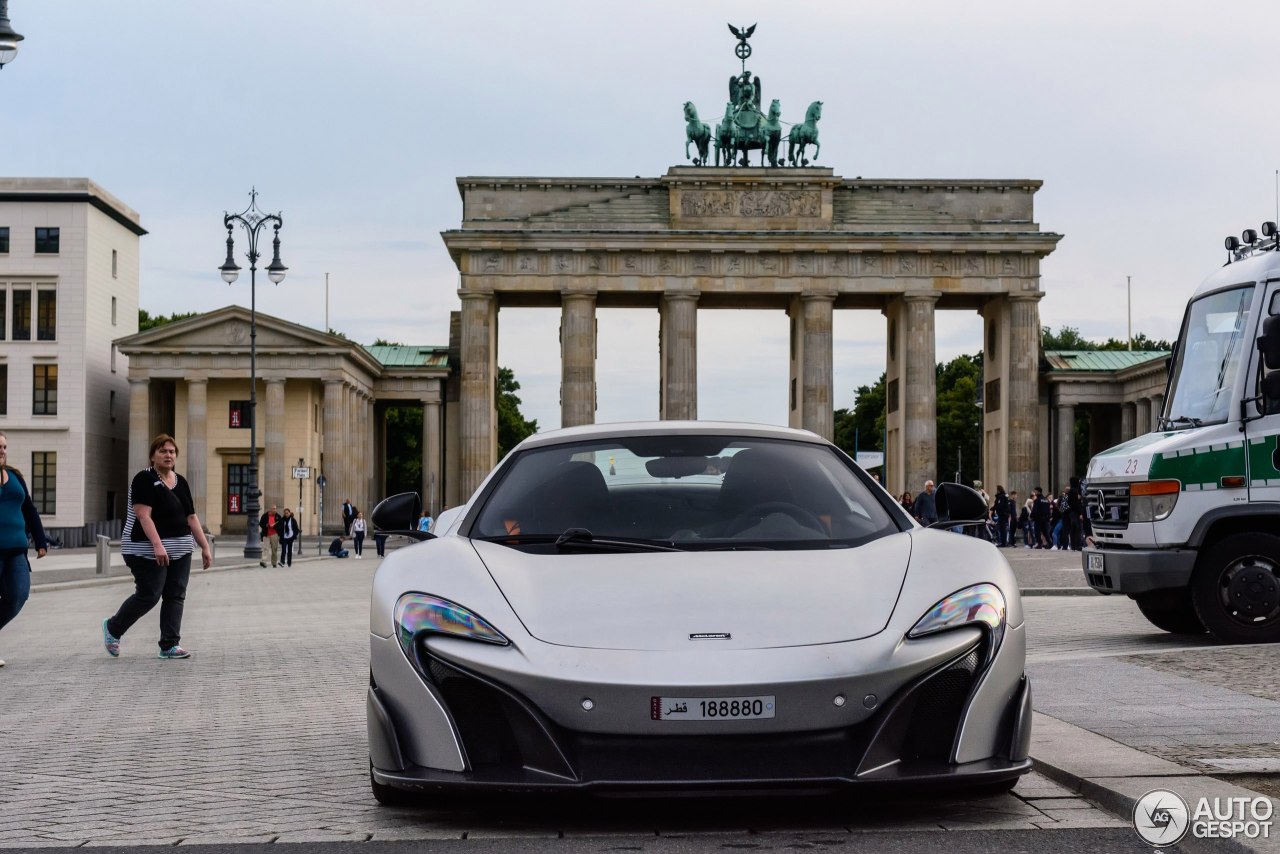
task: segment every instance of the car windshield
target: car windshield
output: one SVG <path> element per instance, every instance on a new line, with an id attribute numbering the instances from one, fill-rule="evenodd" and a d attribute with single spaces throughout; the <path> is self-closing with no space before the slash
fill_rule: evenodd
<path id="1" fill-rule="evenodd" d="M 1252 285 L 1206 295 L 1190 304 L 1177 352 L 1170 398 L 1164 420 L 1166 426 L 1177 429 L 1227 420 L 1235 393 L 1236 380 L 1243 364 L 1247 362 L 1250 338 L 1246 333 L 1254 290 Z"/>
<path id="2" fill-rule="evenodd" d="M 596 550 L 717 549 L 752 548 L 784 549 L 849 547 L 901 530 L 900 525 L 845 460 L 831 446 L 797 441 L 684 434 L 628 437 L 553 445 L 522 451 L 508 464 L 470 528 L 470 536 L 523 547 Z"/>

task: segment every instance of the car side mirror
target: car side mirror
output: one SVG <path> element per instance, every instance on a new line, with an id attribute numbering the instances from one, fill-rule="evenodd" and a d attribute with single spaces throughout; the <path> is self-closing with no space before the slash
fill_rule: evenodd
<path id="1" fill-rule="evenodd" d="M 966 523 L 980 523 L 986 520 L 988 509 L 987 503 L 979 492 L 963 484 L 944 482 L 937 486 L 935 504 L 940 521 L 929 527 L 949 527 Z"/>
<path id="2" fill-rule="evenodd" d="M 417 530 L 417 523 L 421 510 L 421 500 L 416 492 L 407 492 L 387 497 L 377 504 L 371 514 L 371 519 L 376 533 L 388 535 L 403 535 L 419 540 L 433 539 L 435 535 Z"/>
<path id="3" fill-rule="evenodd" d="M 1261 327 L 1262 333 L 1257 340 L 1257 346 L 1262 355 L 1264 366 L 1269 370 L 1280 369 L 1280 315 L 1272 315 L 1264 319 Z"/>

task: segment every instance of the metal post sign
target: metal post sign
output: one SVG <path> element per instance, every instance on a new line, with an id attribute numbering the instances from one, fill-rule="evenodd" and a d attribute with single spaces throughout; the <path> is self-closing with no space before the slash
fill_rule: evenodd
<path id="1" fill-rule="evenodd" d="M 305 466 L 294 466 L 292 469 L 292 477 L 295 479 L 304 480 L 310 478 L 310 468 Z"/>

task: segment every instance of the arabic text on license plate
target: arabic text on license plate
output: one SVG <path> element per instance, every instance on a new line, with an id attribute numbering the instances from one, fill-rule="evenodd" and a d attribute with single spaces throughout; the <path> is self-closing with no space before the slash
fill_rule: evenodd
<path id="1" fill-rule="evenodd" d="M 656 720 L 734 720 L 775 718 L 775 696 L 751 696 L 747 697 L 716 698 L 702 697 L 698 698 L 682 697 L 651 697 L 651 719 Z"/>
<path id="2" fill-rule="evenodd" d="M 1104 555 L 1100 554 L 1092 553 L 1089 556 L 1089 570 L 1095 572 L 1104 572 Z"/>

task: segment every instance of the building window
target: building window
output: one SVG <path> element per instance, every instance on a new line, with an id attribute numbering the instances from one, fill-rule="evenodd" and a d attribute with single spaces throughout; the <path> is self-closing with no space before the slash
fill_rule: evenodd
<path id="1" fill-rule="evenodd" d="M 10 231 L 9 227 L 0 227 L 0 253 L 7 254 L 10 250 Z"/>
<path id="2" fill-rule="evenodd" d="M 111 299 L 111 322 L 113 326 L 117 325 L 118 319 L 117 314 L 118 302 L 117 297 L 113 296 Z"/>
<path id="3" fill-rule="evenodd" d="M 33 395 L 33 415 L 57 415 L 57 389 L 58 369 L 57 365 L 38 364 L 33 367 L 34 382 Z"/>
<path id="4" fill-rule="evenodd" d="M 115 390 L 109 390 L 109 415 L 110 421 L 115 422 L 117 418 L 117 394 Z"/>
<path id="5" fill-rule="evenodd" d="M 249 487 L 249 466 L 245 464 L 228 464 L 227 475 L 227 498 L 226 509 L 228 515 L 244 515 L 246 511 L 247 496 Z"/>
<path id="6" fill-rule="evenodd" d="M 892 413 L 898 410 L 899 406 L 899 382 L 896 378 L 889 381 L 887 386 L 886 403 L 887 412 Z"/>
<path id="7" fill-rule="evenodd" d="M 984 396 L 984 412 L 990 412 L 999 411 L 1000 407 L 1001 384 L 1000 377 L 986 382 Z"/>
<path id="8" fill-rule="evenodd" d="M 54 289 L 41 288 L 37 292 L 37 340 L 46 341 L 56 340 L 57 295 Z"/>
<path id="9" fill-rule="evenodd" d="M 228 427 L 234 429 L 249 429 L 250 425 L 251 412 L 250 407 L 250 402 L 246 400 L 231 400 L 229 406 L 229 416 Z"/>
<path id="10" fill-rule="evenodd" d="M 31 291 L 29 287 L 14 287 L 12 293 L 12 341 L 29 341 L 31 337 Z"/>
<path id="11" fill-rule="evenodd" d="M 8 364 L 0 364 L 0 416 L 7 415 L 8 368 Z"/>
<path id="12" fill-rule="evenodd" d="M 118 278 L 118 251 L 113 248 L 112 253 L 111 269 L 113 278 Z"/>
<path id="13" fill-rule="evenodd" d="M 118 350 L 116 345 L 113 343 L 111 347 L 110 360 L 110 369 L 112 373 L 117 372 L 117 354 Z"/>
<path id="14" fill-rule="evenodd" d="M 58 254 L 60 241 L 60 228 L 41 228 L 39 227 L 35 229 L 35 254 Z"/>
<path id="15" fill-rule="evenodd" d="M 56 515 L 56 452 L 32 452 L 32 477 L 30 485 L 32 498 L 38 512 L 43 515 Z"/>
<path id="16" fill-rule="evenodd" d="M 7 329 L 6 311 L 7 307 L 7 292 L 2 288 L 0 288 L 0 340 L 4 340 Z"/>

